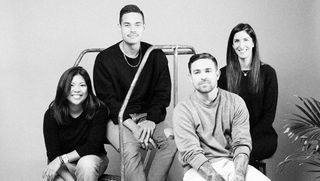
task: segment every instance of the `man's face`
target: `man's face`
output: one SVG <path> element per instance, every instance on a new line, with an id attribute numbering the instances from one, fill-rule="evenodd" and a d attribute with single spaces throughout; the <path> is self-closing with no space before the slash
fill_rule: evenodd
<path id="1" fill-rule="evenodd" d="M 208 93 L 215 89 L 217 86 L 217 80 L 219 79 L 220 73 L 220 72 L 211 59 L 199 59 L 192 63 L 190 68 L 191 70 L 190 76 L 189 76 L 192 83 L 196 90 L 201 93 Z"/>
<path id="2" fill-rule="evenodd" d="M 134 45 L 135 44 L 140 43 L 144 30 L 145 30 L 145 26 L 142 15 L 140 13 L 130 12 L 132 13 L 127 13 L 122 16 L 121 21 L 120 27 L 123 40 L 124 40 L 124 42 L 130 45 Z"/>

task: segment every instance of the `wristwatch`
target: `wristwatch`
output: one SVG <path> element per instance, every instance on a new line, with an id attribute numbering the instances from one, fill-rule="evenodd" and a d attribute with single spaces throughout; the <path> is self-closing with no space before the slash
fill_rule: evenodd
<path id="1" fill-rule="evenodd" d="M 64 163 L 69 163 L 69 160 L 66 154 L 64 154 L 61 156 Z"/>

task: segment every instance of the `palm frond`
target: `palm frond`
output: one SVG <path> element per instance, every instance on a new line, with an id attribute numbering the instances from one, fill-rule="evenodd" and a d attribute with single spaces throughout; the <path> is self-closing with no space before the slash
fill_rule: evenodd
<path id="1" fill-rule="evenodd" d="M 287 130 L 288 136 L 290 139 L 294 137 L 297 137 L 301 139 L 304 139 L 309 142 L 310 141 L 319 140 L 320 138 L 319 139 L 320 132 L 320 128 L 316 127 L 307 126 L 299 124 L 290 124 L 285 126 L 286 130 Z M 297 139 L 293 140 L 296 141 Z"/>
<path id="2" fill-rule="evenodd" d="M 311 165 L 317 167 L 318 169 L 308 170 L 308 172 L 320 172 L 320 119 L 320 102 L 312 98 L 307 98 L 296 96 L 302 103 L 302 106 L 295 103 L 295 107 L 300 111 L 300 114 L 296 113 L 292 113 L 290 118 L 287 118 L 285 121 L 286 123 L 284 127 L 285 130 L 284 133 L 287 134 L 290 139 L 294 138 L 293 142 L 297 140 L 301 141 L 300 142 L 301 148 L 300 150 L 291 154 L 286 157 L 283 161 L 278 164 L 278 165 L 282 171 L 285 165 L 292 163 L 298 163 L 298 165 Z"/>
<path id="3" fill-rule="evenodd" d="M 307 108 L 314 118 L 316 124 L 319 125 L 320 125 L 320 113 L 318 109 L 317 109 L 315 105 L 315 100 L 314 102 L 311 98 L 307 99 L 309 98 L 302 98 L 303 100 L 303 102 L 306 108 Z"/>
<path id="4" fill-rule="evenodd" d="M 307 118 L 305 118 L 305 117 L 295 113 L 290 114 L 296 117 L 294 118 L 289 118 L 289 120 L 292 120 L 296 118 L 298 120 L 300 121 L 298 122 L 304 122 L 311 125 L 314 125 L 314 123 L 312 122 L 313 121 Z"/>
<path id="5" fill-rule="evenodd" d="M 312 102 L 314 102 L 316 107 L 319 113 L 320 111 L 320 101 L 318 101 L 315 99 L 311 97 L 310 99 L 314 101 Z"/>
<path id="6" fill-rule="evenodd" d="M 312 152 L 308 152 L 303 151 L 296 153 L 290 155 L 286 157 L 284 161 L 280 162 L 278 166 L 283 170 L 284 166 L 292 162 L 298 163 L 300 166 L 303 165 L 311 165 L 316 167 L 320 167 L 320 160 L 314 156 Z"/>
<path id="7" fill-rule="evenodd" d="M 299 105 L 295 105 L 300 111 L 304 113 L 304 115 L 306 115 L 309 120 L 312 124 L 316 124 L 316 121 L 311 112 L 311 114 L 307 111 L 309 110 L 307 110 L 301 106 Z"/>

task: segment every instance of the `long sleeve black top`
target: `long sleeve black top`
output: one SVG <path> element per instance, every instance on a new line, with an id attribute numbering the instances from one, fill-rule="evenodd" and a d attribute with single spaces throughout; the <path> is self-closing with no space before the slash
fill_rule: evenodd
<path id="1" fill-rule="evenodd" d="M 263 87 L 260 93 L 253 93 L 249 89 L 249 75 L 247 76 L 242 75 L 241 80 L 240 87 L 240 91 L 239 95 L 243 98 L 249 111 L 250 117 L 250 131 L 252 138 L 252 142 L 253 146 L 251 154 L 252 159 L 259 160 L 265 159 L 271 156 L 275 152 L 277 145 L 277 134 L 274 129 L 272 125 L 275 118 L 278 95 L 278 85 L 276 73 L 274 69 L 270 66 L 266 64 L 262 64 L 260 69 L 261 73 L 261 81 L 263 81 Z M 227 90 L 227 86 L 226 67 L 221 68 L 221 75 L 218 82 L 218 86 L 223 89 Z"/>
<path id="2" fill-rule="evenodd" d="M 84 111 L 79 117 L 75 118 L 68 116 L 68 124 L 64 125 L 59 125 L 53 115 L 53 111 L 50 107 L 46 112 L 44 116 L 43 130 L 46 149 L 47 149 L 47 157 L 50 162 L 56 158 L 56 157 L 70 152 L 76 150 L 80 157 L 91 154 L 98 155 L 105 154 L 104 143 L 106 131 L 107 110 L 102 108 L 98 110 L 92 120 L 85 120 L 86 115 Z"/>
<path id="3" fill-rule="evenodd" d="M 110 108 L 110 117 L 115 124 L 118 124 L 118 116 L 120 109 L 134 77 L 138 67 L 132 67 L 128 65 L 128 61 L 132 65 L 137 65 L 139 61 L 151 45 L 141 41 L 141 51 L 138 57 L 134 59 L 128 57 L 124 58 L 124 55 L 120 49 L 119 42 L 114 45 L 106 49 L 98 54 L 95 61 L 93 75 L 94 85 L 97 96 L 101 100 Z M 169 107 L 171 96 L 171 80 L 166 55 L 160 50 L 153 50 L 151 53 L 140 75 L 123 116 L 124 121 L 131 116 L 128 114 L 137 113 L 147 113 L 147 119 L 156 123 L 162 122 L 165 118 L 166 114 L 166 107 Z"/>

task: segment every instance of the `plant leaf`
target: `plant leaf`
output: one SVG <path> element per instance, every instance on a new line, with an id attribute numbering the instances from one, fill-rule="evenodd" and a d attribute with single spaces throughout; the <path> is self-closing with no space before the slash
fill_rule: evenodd
<path id="1" fill-rule="evenodd" d="M 294 137 L 293 142 L 299 139 L 300 141 L 301 147 L 300 151 L 295 152 L 289 155 L 281 162 L 278 165 L 282 171 L 284 168 L 284 166 L 290 163 L 298 163 L 299 166 L 305 165 L 309 165 L 314 166 L 317 168 L 310 169 L 306 172 L 316 172 L 316 173 L 320 172 L 320 152 L 319 148 L 320 144 L 320 102 L 311 97 L 307 98 L 296 96 L 302 103 L 302 106 L 295 104 L 296 108 L 302 112 L 300 113 L 294 113 L 290 114 L 292 117 L 285 120 L 286 122 L 284 129 L 287 130 L 283 133 L 287 134 L 290 139 Z M 320 179 L 320 176 L 316 177 Z"/>
<path id="2" fill-rule="evenodd" d="M 315 120 L 316 118 L 317 125 L 320 125 L 320 112 L 318 108 L 317 110 L 316 103 L 316 102 L 310 98 L 311 99 L 306 99 L 306 100 L 310 106 L 310 107 L 312 111 L 312 115 L 313 113 Z"/>
<path id="3" fill-rule="evenodd" d="M 316 121 L 315 120 L 311 114 L 306 110 L 302 107 L 298 105 L 295 106 L 306 115 L 310 120 L 312 124 L 315 124 Z"/>
<path id="4" fill-rule="evenodd" d="M 313 121 L 300 115 L 293 113 L 291 114 L 296 117 L 301 119 L 301 121 L 305 120 L 303 121 L 306 122 L 310 124 L 310 125 L 314 125 Z M 289 118 L 289 120 L 293 120 L 295 118 Z"/>

